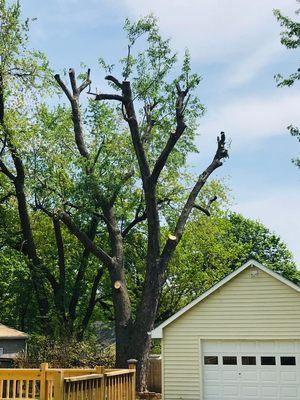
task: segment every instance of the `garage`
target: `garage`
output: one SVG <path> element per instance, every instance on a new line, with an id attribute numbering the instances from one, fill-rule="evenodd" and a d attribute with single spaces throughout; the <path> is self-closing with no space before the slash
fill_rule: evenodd
<path id="1" fill-rule="evenodd" d="M 300 400 L 300 287 L 254 260 L 250 260 L 154 329 L 151 333 L 152 338 L 160 339 L 162 350 L 162 393 L 165 400 Z"/>
<path id="2" fill-rule="evenodd" d="M 300 343 L 297 341 L 208 341 L 203 341 L 202 351 L 204 400 L 236 399 L 253 400 L 269 400 L 273 399 L 284 400 L 289 400 L 300 399 Z"/>

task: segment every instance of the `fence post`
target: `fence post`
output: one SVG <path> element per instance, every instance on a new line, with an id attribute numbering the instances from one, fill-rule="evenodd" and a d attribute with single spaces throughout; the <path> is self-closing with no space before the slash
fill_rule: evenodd
<path id="1" fill-rule="evenodd" d="M 106 399 L 106 385 L 105 368 L 102 366 L 96 366 L 95 369 L 96 374 L 103 374 L 103 378 L 101 380 L 101 384 L 100 388 L 99 399 L 98 399 L 98 395 L 96 400 L 104 400 Z"/>
<path id="2" fill-rule="evenodd" d="M 129 400 L 135 400 L 136 396 L 136 368 L 137 360 L 133 359 L 131 359 L 127 361 L 129 369 L 132 370 L 133 370 L 132 379 L 131 395 L 131 399 Z"/>
<path id="3" fill-rule="evenodd" d="M 47 377 L 48 363 L 42 363 L 40 366 L 41 373 L 40 382 L 40 400 L 47 400 L 47 392 L 46 394 L 47 388 Z"/>
<path id="4" fill-rule="evenodd" d="M 58 370 L 54 372 L 54 400 L 64 400 L 64 370 Z"/>

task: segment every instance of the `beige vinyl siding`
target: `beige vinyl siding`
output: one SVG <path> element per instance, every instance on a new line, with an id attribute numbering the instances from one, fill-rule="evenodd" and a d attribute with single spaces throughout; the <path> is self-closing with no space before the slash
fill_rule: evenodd
<path id="1" fill-rule="evenodd" d="M 199 400 L 201 391 L 200 384 L 200 338 L 221 339 L 300 339 L 300 294 L 295 290 L 259 269 L 258 277 L 250 277 L 250 269 L 247 268 L 233 279 L 182 315 L 163 329 L 163 359 L 164 400 Z"/>

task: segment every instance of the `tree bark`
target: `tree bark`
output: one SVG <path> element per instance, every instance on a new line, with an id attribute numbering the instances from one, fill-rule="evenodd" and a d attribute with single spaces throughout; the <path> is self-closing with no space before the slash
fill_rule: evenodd
<path id="1" fill-rule="evenodd" d="M 37 254 L 32 232 L 30 220 L 28 212 L 26 197 L 24 191 L 24 184 L 21 178 L 17 178 L 15 182 L 16 195 L 17 199 L 20 222 L 24 240 L 23 247 L 23 252 L 28 256 L 33 286 L 35 290 L 38 305 L 43 324 L 45 327 L 45 331 L 50 334 L 52 331 L 49 319 L 49 305 L 48 298 L 44 283 L 44 276 L 41 271 L 42 266 Z"/>

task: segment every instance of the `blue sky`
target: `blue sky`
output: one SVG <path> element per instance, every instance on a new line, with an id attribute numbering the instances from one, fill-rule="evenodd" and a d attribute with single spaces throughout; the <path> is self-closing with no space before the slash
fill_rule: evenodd
<path id="1" fill-rule="evenodd" d="M 208 111 L 201 122 L 200 136 L 197 142 L 201 154 L 191 158 L 193 165 L 200 170 L 209 160 L 215 148 L 216 135 L 223 129 L 231 140 L 230 158 L 218 173 L 218 177 L 225 177 L 234 197 L 234 209 L 249 217 L 258 219 L 285 240 L 300 266 L 300 248 L 299 244 L 300 228 L 300 171 L 289 161 L 300 153 L 300 145 L 287 133 L 286 126 L 292 123 L 300 125 L 300 87 L 278 89 L 273 78 L 274 74 L 293 72 L 299 66 L 299 52 L 287 50 L 280 45 L 279 36 L 280 29 L 272 13 L 273 8 L 279 8 L 288 15 L 292 15 L 297 5 L 295 0 L 217 0 L 50 0 L 21 0 L 24 15 L 37 17 L 31 33 L 32 45 L 45 51 L 53 67 L 58 71 L 64 68 L 78 67 L 81 60 L 92 67 L 93 79 L 96 86 L 101 87 L 103 75 L 98 71 L 97 60 L 100 56 L 113 63 L 126 52 L 126 42 L 121 29 L 126 16 L 136 18 L 152 12 L 159 17 L 161 28 L 165 35 L 172 38 L 174 47 L 182 54 L 186 47 L 190 49 L 194 69 L 204 77 L 198 92 Z"/>

